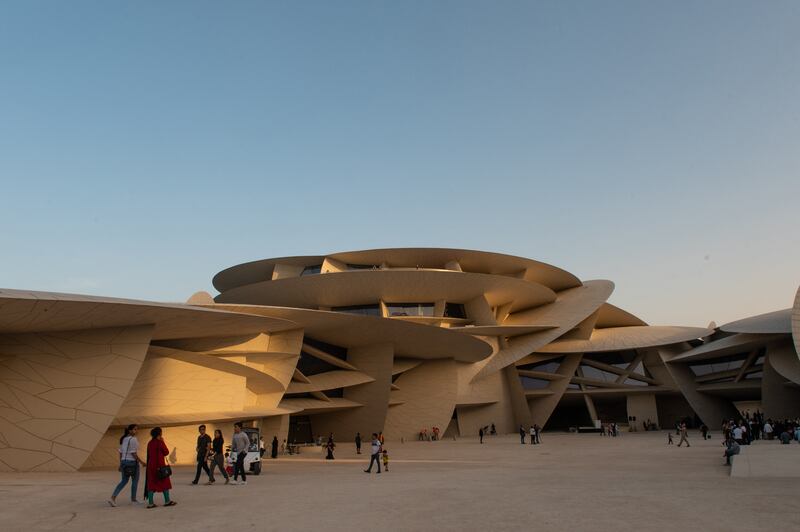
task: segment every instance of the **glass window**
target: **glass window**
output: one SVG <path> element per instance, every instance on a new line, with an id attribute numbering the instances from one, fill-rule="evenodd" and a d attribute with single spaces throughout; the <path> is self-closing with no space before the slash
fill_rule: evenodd
<path id="1" fill-rule="evenodd" d="M 624 384 L 628 385 L 643 386 L 648 386 L 648 383 L 641 381 L 639 381 L 635 379 L 627 378 L 624 382 Z"/>
<path id="2" fill-rule="evenodd" d="M 386 303 L 389 316 L 428 316 L 432 317 L 434 314 L 434 303 Z"/>
<path id="3" fill-rule="evenodd" d="M 522 385 L 524 389 L 528 390 L 533 389 L 543 389 L 548 387 L 549 381 L 542 379 L 533 378 L 524 376 L 520 376 L 520 380 Z"/>
<path id="4" fill-rule="evenodd" d="M 322 268 L 322 264 L 318 264 L 316 265 L 306 266 L 301 273 L 301 276 L 320 274 Z"/>
<path id="5" fill-rule="evenodd" d="M 371 265 L 351 264 L 347 264 L 346 266 L 347 270 L 373 270 L 378 269 L 378 265 Z"/>
<path id="6" fill-rule="evenodd" d="M 581 369 L 585 378 L 597 380 L 601 380 L 607 382 L 615 382 L 619 376 L 615 374 L 595 368 L 591 366 L 585 365 L 580 365 Z"/>
<path id="7" fill-rule="evenodd" d="M 445 317 L 466 319 L 466 315 L 465 308 L 463 304 L 450 303 L 446 303 L 445 306 L 444 315 Z"/>
<path id="8" fill-rule="evenodd" d="M 378 304 L 372 305 L 358 305 L 337 307 L 333 307 L 331 311 L 337 312 L 373 316 L 382 316 L 381 310 Z"/>

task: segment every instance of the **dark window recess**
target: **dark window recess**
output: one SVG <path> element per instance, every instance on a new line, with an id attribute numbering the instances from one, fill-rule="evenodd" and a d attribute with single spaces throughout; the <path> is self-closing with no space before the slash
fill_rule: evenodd
<path id="1" fill-rule="evenodd" d="M 690 368 L 696 376 L 701 376 L 719 372 L 732 370 L 741 368 L 748 354 L 744 353 L 742 354 L 719 358 L 712 361 L 707 360 L 699 364 L 690 364 Z"/>
<path id="2" fill-rule="evenodd" d="M 313 275 L 322 273 L 321 272 L 322 266 L 322 264 L 318 264 L 316 265 L 306 266 L 301 273 L 301 276 Z"/>
<path id="3" fill-rule="evenodd" d="M 328 354 L 345 361 L 347 358 L 347 349 L 343 347 L 338 346 L 317 340 L 306 336 L 303 340 L 304 343 L 321 350 Z"/>
<path id="4" fill-rule="evenodd" d="M 434 314 L 434 303 L 386 303 L 389 316 L 428 316 L 432 317 Z"/>
<path id="5" fill-rule="evenodd" d="M 333 307 L 331 311 L 352 314 L 374 316 L 380 317 L 382 314 L 379 304 L 374 305 L 355 305 L 349 306 Z"/>
<path id="6" fill-rule="evenodd" d="M 522 385 L 524 389 L 528 390 L 541 389 L 548 388 L 550 381 L 542 379 L 533 378 L 524 376 L 520 376 L 520 380 Z"/>
<path id="7" fill-rule="evenodd" d="M 445 303 L 444 317 L 457 318 L 464 319 L 468 316 L 466 316 L 465 308 L 463 304 L 451 303 Z"/>
<path id="8" fill-rule="evenodd" d="M 332 398 L 343 398 L 343 396 L 344 388 L 336 388 L 338 389 L 326 390 L 325 389 L 324 393 L 327 397 Z"/>
<path id="9" fill-rule="evenodd" d="M 759 371 L 754 373 L 750 373 L 745 376 L 745 379 L 761 379 L 763 376 L 763 371 Z"/>
<path id="10" fill-rule="evenodd" d="M 556 373 L 564 359 L 564 357 L 561 357 L 519 367 L 517 369 L 532 370 L 550 373 Z"/>
<path id="11" fill-rule="evenodd" d="M 347 264 L 346 266 L 347 270 L 371 270 L 378 269 L 378 265 L 371 265 L 351 264 Z"/>
<path id="12" fill-rule="evenodd" d="M 301 350 L 300 358 L 297 364 L 297 369 L 302 373 L 307 376 L 339 370 L 341 369 L 327 362 L 317 358 Z"/>
<path id="13" fill-rule="evenodd" d="M 307 392 L 302 392 L 304 393 L 290 393 L 284 394 L 284 399 L 314 399 L 314 398 L 311 394 Z"/>
<path id="14" fill-rule="evenodd" d="M 568 389 L 579 390 L 580 388 L 579 384 L 571 383 L 567 386 Z"/>
<path id="15" fill-rule="evenodd" d="M 395 383 L 398 378 L 403 374 L 401 373 L 396 374 L 392 375 L 391 380 L 392 383 Z"/>
<path id="16" fill-rule="evenodd" d="M 313 442 L 313 435 L 310 418 L 309 416 L 290 416 L 289 424 L 289 428 L 287 436 L 288 442 L 293 443 L 309 443 Z"/>

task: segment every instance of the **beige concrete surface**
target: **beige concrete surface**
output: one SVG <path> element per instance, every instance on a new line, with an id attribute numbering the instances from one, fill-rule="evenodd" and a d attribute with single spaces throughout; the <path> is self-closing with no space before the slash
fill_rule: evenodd
<path id="1" fill-rule="evenodd" d="M 793 443 L 786 445 L 780 444 L 778 440 L 760 440 L 746 446 L 741 446 L 741 453 L 734 458 L 731 473 L 731 477 L 774 478 L 778 477 L 800 479 L 800 445 Z"/>
<path id="2" fill-rule="evenodd" d="M 613 439 L 593 434 L 544 434 L 542 446 L 520 445 L 517 436 L 488 437 L 482 446 L 472 437 L 455 441 L 394 443 L 389 446 L 391 472 L 369 476 L 362 472 L 367 462 L 367 455 L 356 456 L 352 444 L 340 442 L 334 462 L 325 461 L 317 451 L 267 462 L 263 475 L 251 478 L 248 486 L 190 486 L 192 468 L 176 468 L 173 493 L 177 507 L 148 509 L 128 505 L 126 491 L 119 496 L 120 508 L 110 508 L 105 502 L 119 476 L 114 470 L 73 473 L 0 473 L 0 496 L 3 502 L 0 530 L 139 530 L 153 528 L 176 530 L 350 530 L 617 530 L 628 527 L 646 531 L 700 530 L 719 531 L 783 529 L 790 530 L 800 528 L 800 501 L 796 496 L 796 478 L 730 478 L 717 432 L 711 440 L 701 441 L 696 433 L 690 434 L 691 448 L 666 445 L 666 432 L 629 434 Z"/>

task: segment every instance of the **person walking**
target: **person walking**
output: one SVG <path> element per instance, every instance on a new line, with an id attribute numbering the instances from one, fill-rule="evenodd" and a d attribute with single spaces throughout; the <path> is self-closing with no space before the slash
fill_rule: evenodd
<path id="1" fill-rule="evenodd" d="M 382 451 L 382 458 L 384 469 L 384 471 L 388 472 L 389 470 L 389 460 L 388 451 L 384 448 Z"/>
<path id="2" fill-rule="evenodd" d="M 169 491 L 172 487 L 170 479 L 171 473 L 171 469 L 166 463 L 166 458 L 169 454 L 169 450 L 163 439 L 162 430 L 159 426 L 150 430 L 151 438 L 147 445 L 146 478 L 146 483 L 148 503 L 146 508 L 150 509 L 156 507 L 154 500 L 154 494 L 157 492 L 162 492 L 164 499 L 164 506 L 172 506 L 177 505 L 175 501 L 170 499 L 170 495 Z"/>
<path id="3" fill-rule="evenodd" d="M 535 429 L 533 425 L 532 424 L 529 430 L 530 438 L 530 444 L 534 444 L 535 440 Z"/>
<path id="4" fill-rule="evenodd" d="M 219 469 L 225 479 L 225 484 L 229 484 L 230 480 L 227 472 L 225 468 L 224 441 L 221 430 L 218 429 L 214 431 L 214 437 L 211 444 L 212 448 L 211 472 L 212 482 L 213 482 L 214 471 L 215 467 Z"/>
<path id="5" fill-rule="evenodd" d="M 377 433 L 372 433 L 371 452 L 371 456 L 369 466 L 367 470 L 364 470 L 365 473 L 371 473 L 371 470 L 373 462 L 377 465 L 377 473 L 380 474 L 381 472 L 380 457 L 382 449 L 382 446 Z"/>
<path id="6" fill-rule="evenodd" d="M 327 452 L 326 459 L 329 460 L 333 460 L 334 456 L 333 452 L 335 448 L 335 444 L 333 440 L 333 435 L 331 432 L 325 446 Z"/>
<path id="7" fill-rule="evenodd" d="M 361 450 L 362 440 L 360 433 L 361 432 L 357 432 L 355 439 L 356 450 L 357 454 L 361 454 Z"/>
<path id="8" fill-rule="evenodd" d="M 233 484 L 247 485 L 244 463 L 245 458 L 247 454 L 250 442 L 248 436 L 242 431 L 243 425 L 240 421 L 234 424 L 234 434 L 232 438 L 231 454 L 235 457 L 234 474 Z M 243 480 L 238 481 L 239 474 Z"/>
<path id="9" fill-rule="evenodd" d="M 519 430 L 519 432 L 521 440 L 521 444 L 525 445 L 525 435 L 526 433 L 524 428 L 523 425 L 520 425 Z"/>
<path id="10" fill-rule="evenodd" d="M 541 444 L 540 437 L 541 428 L 538 424 L 534 424 L 534 435 L 535 439 L 534 443 L 537 444 Z"/>
<path id="11" fill-rule="evenodd" d="M 271 444 L 271 457 L 272 459 L 276 459 L 278 455 L 278 441 L 277 436 L 274 436 L 272 441 Z"/>
<path id="12" fill-rule="evenodd" d="M 681 423 L 679 428 L 680 438 L 679 442 L 677 446 L 680 447 L 683 442 L 686 442 L 688 448 L 690 445 L 687 436 L 687 429 L 685 421 L 684 423 Z"/>
<path id="13" fill-rule="evenodd" d="M 113 507 L 117 507 L 116 499 L 120 492 L 123 490 L 129 479 L 131 480 L 131 500 L 133 504 L 138 504 L 136 497 L 136 492 L 140 475 L 140 471 L 139 464 L 146 465 L 146 462 L 138 456 L 139 444 L 135 436 L 138 430 L 138 426 L 135 423 L 127 426 L 120 440 L 120 461 L 119 470 L 121 474 L 121 479 L 115 488 L 112 495 L 108 501 L 109 505 Z"/>
<path id="14" fill-rule="evenodd" d="M 206 432 L 206 426 L 203 424 L 198 427 L 199 435 L 197 439 L 196 450 L 196 459 L 197 461 L 196 474 L 192 484 L 197 485 L 200 477 L 201 471 L 205 471 L 209 478 L 208 484 L 212 484 L 214 480 L 213 474 L 209 468 L 208 463 L 208 456 L 212 446 L 212 441 L 210 436 Z"/>
<path id="15" fill-rule="evenodd" d="M 480 444 L 483 444 L 484 431 L 482 427 L 479 430 L 479 436 Z"/>

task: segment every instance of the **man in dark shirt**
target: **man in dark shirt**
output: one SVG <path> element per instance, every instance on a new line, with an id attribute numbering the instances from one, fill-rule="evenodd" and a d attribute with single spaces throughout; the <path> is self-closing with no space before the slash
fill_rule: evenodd
<path id="1" fill-rule="evenodd" d="M 197 454 L 197 462 L 196 475 L 192 483 L 194 485 L 198 484 L 201 472 L 202 469 L 209 476 L 209 483 L 213 483 L 213 477 L 211 471 L 208 466 L 207 461 L 208 454 L 210 450 L 212 442 L 210 436 L 206 432 L 206 425 L 201 425 L 198 427 L 199 433 L 196 450 Z"/>
<path id="2" fill-rule="evenodd" d="M 355 438 L 355 442 L 357 454 L 361 454 L 361 451 L 362 439 L 359 432 L 358 431 Z"/>

